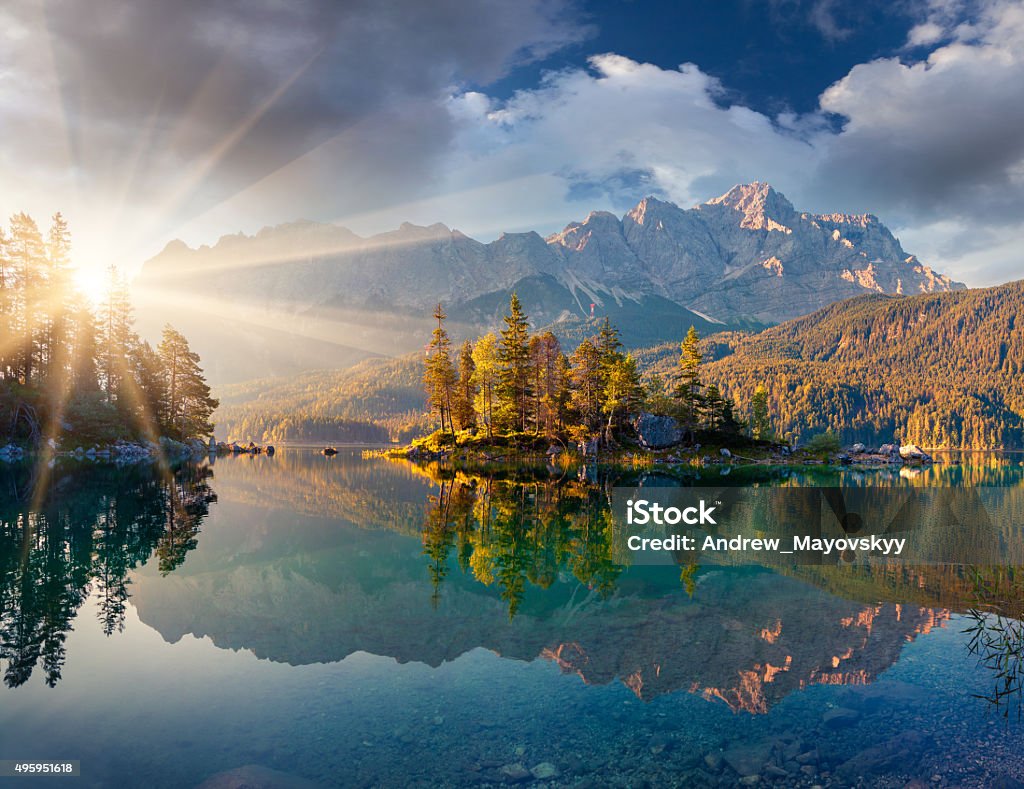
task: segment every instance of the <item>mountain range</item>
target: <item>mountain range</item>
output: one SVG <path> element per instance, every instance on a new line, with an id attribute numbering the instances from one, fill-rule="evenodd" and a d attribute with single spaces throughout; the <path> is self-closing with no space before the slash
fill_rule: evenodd
<path id="1" fill-rule="evenodd" d="M 705 334 L 728 328 L 756 328 L 804 315 L 838 300 L 868 293 L 913 294 L 951 291 L 965 287 L 923 265 L 871 214 L 815 214 L 797 211 L 784 196 L 765 183 L 738 185 L 719 197 L 687 210 L 650 196 L 620 218 L 600 210 L 544 239 L 535 232 L 507 233 L 485 244 L 438 223 L 424 228 L 406 223 L 394 231 L 364 238 L 339 225 L 303 221 L 265 228 L 253 236 L 225 235 L 214 245 L 193 249 L 176 240 L 144 265 L 136 284 L 140 329 L 150 335 L 167 321 L 188 333 L 205 362 L 212 381 L 220 383 L 320 368 L 344 368 L 367 356 L 394 355 L 422 347 L 433 305 L 444 302 L 456 337 L 496 326 L 514 289 L 529 306 L 532 322 L 571 340 L 586 336 L 591 317 L 608 317 L 621 328 L 626 345 L 649 345 L 679 338 L 692 323 Z"/>

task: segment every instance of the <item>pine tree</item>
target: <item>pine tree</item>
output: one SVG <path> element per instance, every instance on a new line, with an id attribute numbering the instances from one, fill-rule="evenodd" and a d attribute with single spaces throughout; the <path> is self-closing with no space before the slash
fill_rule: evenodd
<path id="1" fill-rule="evenodd" d="M 97 340 L 97 329 L 95 317 L 89 304 L 84 298 L 79 296 L 72 303 L 69 313 L 67 326 L 69 338 L 73 344 L 72 362 L 70 373 L 72 391 L 76 393 L 92 393 L 100 391 L 99 376 L 97 366 L 98 345 Z"/>
<path id="2" fill-rule="evenodd" d="M 619 333 L 606 316 L 602 322 L 601 327 L 595 343 L 601 358 L 604 376 L 608 375 L 612 367 L 616 365 L 621 357 L 622 344 L 619 338 Z"/>
<path id="3" fill-rule="evenodd" d="M 531 339 L 530 346 L 530 365 L 533 371 L 534 407 L 533 405 L 535 430 L 551 437 L 558 430 L 564 417 L 564 411 L 567 400 L 567 382 L 561 361 L 564 357 L 558 340 L 549 330 Z"/>
<path id="4" fill-rule="evenodd" d="M 159 433 L 159 416 L 167 395 L 167 391 L 162 362 L 160 355 L 148 342 L 138 342 L 133 347 L 129 355 L 129 369 L 135 383 L 132 406 L 135 422 L 151 440 Z"/>
<path id="5" fill-rule="evenodd" d="M 115 266 L 109 266 L 108 271 L 108 284 L 106 298 L 101 307 L 101 346 L 100 367 L 104 390 L 110 402 L 117 403 L 124 398 L 123 388 L 127 385 L 125 379 L 130 374 L 128 360 L 129 355 L 139 340 L 132 329 L 134 320 L 133 311 L 126 281 L 123 276 Z"/>
<path id="6" fill-rule="evenodd" d="M 498 356 L 500 362 L 499 381 L 499 418 L 503 427 L 509 430 L 526 431 L 529 422 L 532 388 L 529 348 L 529 330 L 528 321 L 517 295 L 513 293 L 510 300 L 510 313 L 504 317 L 506 328 L 502 330 Z"/>
<path id="7" fill-rule="evenodd" d="M 474 404 L 476 397 L 476 386 L 474 382 L 475 367 L 472 344 L 467 339 L 461 346 L 459 355 L 458 378 L 453 416 L 455 425 L 459 430 L 475 429 L 476 423 Z"/>
<path id="8" fill-rule="evenodd" d="M 25 385 L 31 385 L 37 370 L 41 343 L 40 326 L 41 305 L 46 296 L 44 274 L 46 254 L 43 238 L 34 220 L 24 213 L 18 213 L 11 218 L 8 246 L 15 286 L 14 332 L 17 337 L 17 375 Z"/>
<path id="9" fill-rule="evenodd" d="M 70 274 L 71 240 L 67 222 L 59 211 L 53 217 L 47 240 L 47 257 L 45 314 L 43 318 L 44 341 L 45 349 L 42 360 L 45 368 L 45 374 L 52 387 L 63 389 L 67 384 L 71 361 L 71 353 L 69 331 L 69 313 L 72 308 L 72 286 Z"/>
<path id="10" fill-rule="evenodd" d="M 162 426 L 169 435 L 180 440 L 197 437 L 201 438 L 210 435 L 213 429 L 209 419 L 219 402 L 211 396 L 200 366 L 198 354 L 191 351 L 187 339 L 168 324 L 164 329 L 158 351 L 161 363 L 166 393 L 162 404 L 161 415 Z"/>
<path id="11" fill-rule="evenodd" d="M 576 349 L 570 357 L 571 373 L 571 388 L 570 401 L 577 421 L 572 432 L 574 440 L 581 441 L 588 440 L 599 432 L 602 399 L 603 395 L 601 357 L 600 352 L 591 340 L 585 339 Z"/>
<path id="12" fill-rule="evenodd" d="M 692 436 L 698 426 L 703 400 L 701 392 L 700 371 L 702 356 L 699 346 L 699 335 L 692 324 L 681 344 L 681 354 L 679 362 L 680 374 L 676 392 L 680 405 L 680 415 L 682 423 Z"/>
<path id="13" fill-rule="evenodd" d="M 767 391 L 763 385 L 758 385 L 751 399 L 751 430 L 753 438 L 759 440 L 771 440 L 772 434 L 769 417 L 768 400 Z"/>
<path id="14" fill-rule="evenodd" d="M 717 431 L 721 427 L 724 420 L 724 409 L 725 401 L 720 392 L 719 387 L 715 384 L 710 384 L 705 391 L 702 405 L 704 414 L 704 423 L 707 429 L 711 431 Z"/>
<path id="15" fill-rule="evenodd" d="M 0 378 L 7 380 L 15 377 L 12 350 L 15 346 L 15 329 L 14 312 L 15 308 L 14 287 L 14 278 L 12 272 L 12 265 L 9 255 L 9 243 L 7 235 L 4 229 L 0 226 Z"/>
<path id="16" fill-rule="evenodd" d="M 454 425 L 451 419 L 452 390 L 455 384 L 455 373 L 450 354 L 450 338 L 443 324 L 447 316 L 444 311 L 442 305 L 438 303 L 433 314 L 437 322 L 427 354 L 426 367 L 423 380 L 430 408 L 438 412 L 441 432 L 448 428 L 454 438 Z"/>

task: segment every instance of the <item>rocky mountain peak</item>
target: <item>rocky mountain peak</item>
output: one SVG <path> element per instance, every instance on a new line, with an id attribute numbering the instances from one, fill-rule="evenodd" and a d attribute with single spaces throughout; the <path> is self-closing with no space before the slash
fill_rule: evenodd
<path id="1" fill-rule="evenodd" d="M 601 226 L 605 226 L 618 225 L 620 221 L 617 216 L 607 211 L 592 211 L 585 220 L 584 225 Z"/>
<path id="2" fill-rule="evenodd" d="M 393 237 L 404 236 L 409 238 L 424 239 L 438 239 L 451 236 L 454 232 L 444 224 L 439 222 L 426 226 L 422 226 L 407 222 L 403 222 L 396 231 L 381 235 L 388 235 Z"/>
<path id="3" fill-rule="evenodd" d="M 624 219 L 629 219 L 637 225 L 642 225 L 646 222 L 662 215 L 667 211 L 674 211 L 678 212 L 681 210 L 675 204 L 666 202 L 658 199 L 652 196 L 648 196 L 641 200 L 636 207 L 631 210 L 625 215 Z"/>
<path id="4" fill-rule="evenodd" d="M 739 226 L 749 229 L 784 229 L 792 224 L 791 219 L 796 213 L 794 207 L 785 196 L 775 190 L 767 183 L 755 181 L 749 184 L 737 185 L 724 194 L 708 201 L 705 205 L 723 205 L 734 209 L 744 214 Z"/>

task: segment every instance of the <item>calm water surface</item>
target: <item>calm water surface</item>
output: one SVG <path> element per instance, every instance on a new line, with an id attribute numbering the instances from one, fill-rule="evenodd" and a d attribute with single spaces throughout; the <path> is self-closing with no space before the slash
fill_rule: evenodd
<path id="1" fill-rule="evenodd" d="M 990 703 L 996 677 L 968 650 L 973 578 L 962 568 L 685 566 L 625 568 L 613 562 L 607 488 L 583 478 L 540 483 L 510 472 L 491 479 L 429 471 L 346 452 L 335 458 L 287 449 L 275 457 L 229 458 L 172 472 L 96 468 L 35 479 L 26 468 L 0 471 L 0 759 L 81 760 L 82 778 L 21 780 L 25 786 L 397 786 L 734 786 L 742 780 L 788 786 L 904 786 L 914 779 L 933 786 L 1016 786 L 1024 777 L 1024 731 L 1013 696 Z M 916 474 L 762 471 L 729 484 L 985 485 L 1014 490 L 1024 485 L 1017 460 L 966 460 Z"/>

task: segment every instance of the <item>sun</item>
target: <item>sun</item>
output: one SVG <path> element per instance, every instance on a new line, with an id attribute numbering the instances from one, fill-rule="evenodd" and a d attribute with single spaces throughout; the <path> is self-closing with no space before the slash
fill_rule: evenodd
<path id="1" fill-rule="evenodd" d="M 78 266 L 73 273 L 74 283 L 77 290 L 87 298 L 94 305 L 100 305 L 106 297 L 108 286 L 108 276 L 102 268 L 97 266 Z"/>

